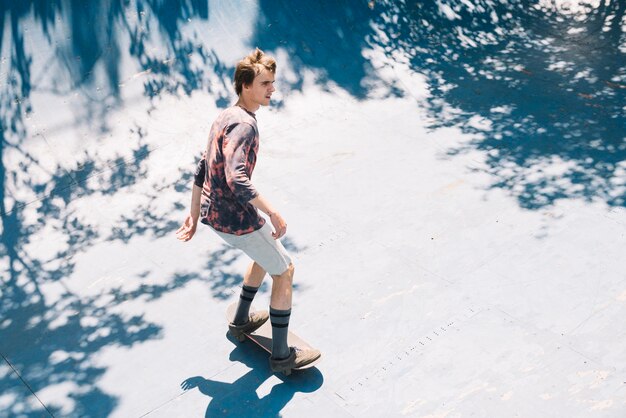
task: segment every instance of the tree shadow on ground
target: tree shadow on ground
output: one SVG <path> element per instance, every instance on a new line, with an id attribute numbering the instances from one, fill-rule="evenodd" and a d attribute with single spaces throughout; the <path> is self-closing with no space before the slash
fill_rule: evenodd
<path id="1" fill-rule="evenodd" d="M 110 414 L 117 404 L 115 398 L 103 392 L 94 384 L 104 373 L 106 369 L 95 365 L 94 356 L 105 347 L 116 346 L 127 347 L 159 337 L 161 330 L 160 326 L 146 321 L 142 315 L 129 315 L 115 310 L 117 304 L 105 295 L 82 296 L 66 286 L 63 280 L 74 272 L 76 257 L 102 240 L 99 231 L 80 217 L 70 202 L 98 193 L 110 194 L 135 182 L 141 176 L 144 157 L 139 156 L 132 164 L 119 163 L 111 170 L 97 160 L 86 156 L 79 172 L 58 167 L 44 182 L 30 178 L 23 182 L 24 187 L 36 191 L 41 199 L 26 205 L 13 200 L 13 208 L 2 215 L 2 267 L 8 273 L 2 277 L 0 317 L 0 347 L 3 359 L 13 367 L 13 372 L 0 378 L 0 390 L 12 400 L 7 413 L 18 416 L 41 416 L 42 408 L 56 416 L 102 416 Z M 22 399 L 14 384 L 16 372 L 28 385 L 28 389 L 37 392 L 57 385 L 72 384 L 76 387 L 70 401 L 74 405 L 49 403 L 45 407 L 37 402 L 29 403 Z M 31 166 L 38 165 L 39 161 L 30 158 Z"/>
<path id="2" fill-rule="evenodd" d="M 363 50 L 368 47 L 368 39 L 373 33 L 370 21 L 375 15 L 365 2 L 344 1 L 288 2 L 279 2 L 268 0 L 260 0 L 260 14 L 252 44 L 261 46 L 270 51 L 285 50 L 289 58 L 289 65 L 295 69 L 295 73 L 285 88 L 289 91 L 302 91 L 304 79 L 303 69 L 313 70 L 316 74 L 316 84 L 328 88 L 333 84 L 345 90 L 357 99 L 365 99 L 372 86 L 378 78 L 373 66 L 363 54 Z M 388 94 L 403 95 L 400 90 L 389 89 Z"/>
<path id="3" fill-rule="evenodd" d="M 620 1 L 603 2 L 596 8 L 579 6 L 578 10 L 565 10 L 524 1 L 507 3 L 447 1 L 445 5 L 432 3 L 377 2 L 383 18 L 378 22 L 388 36 L 373 39 L 391 54 L 402 52 L 409 60 L 413 71 L 428 76 L 431 94 L 426 103 L 431 128 L 456 127 L 475 139 L 448 151 L 449 157 L 478 150 L 485 156 L 485 166 L 477 169 L 488 172 L 493 180 L 491 187 L 506 190 L 526 209 L 537 209 L 554 204 L 558 199 L 581 199 L 588 202 L 599 200 L 611 206 L 626 206 L 626 186 L 624 182 L 626 153 L 625 121 L 626 77 L 624 34 L 621 24 L 626 4 Z"/>
<path id="4" fill-rule="evenodd" d="M 75 272 L 78 258 L 97 245 L 111 240 L 128 244 L 132 236 L 150 235 L 157 238 L 173 232 L 178 225 L 164 213 L 159 213 L 151 206 L 157 195 L 151 196 L 147 205 L 121 217 L 108 232 L 88 222 L 74 203 L 96 196 L 112 196 L 146 178 L 146 162 L 152 151 L 140 133 L 136 144 L 130 143 L 113 158 L 102 158 L 93 146 L 82 155 L 72 155 L 75 165 L 50 167 L 49 154 L 35 154 L 26 142 L 33 137 L 47 143 L 45 128 L 34 132 L 30 120 L 38 111 L 30 100 L 34 90 L 75 98 L 83 103 L 78 110 L 91 134 L 107 132 L 107 115 L 111 109 L 123 106 L 119 88 L 124 82 L 120 68 L 125 35 L 130 39 L 129 52 L 145 75 L 144 95 L 152 99 L 162 94 L 177 95 L 205 89 L 222 105 L 230 93 L 231 68 L 223 65 L 216 54 L 197 39 L 185 35 L 180 28 L 191 18 L 206 19 L 209 13 L 207 2 L 184 0 L 164 5 L 159 1 L 129 2 L 115 0 L 91 3 L 48 1 L 0 2 L 0 14 L 5 25 L 0 35 L 2 74 L 0 78 L 0 211 L 2 218 L 0 265 L 7 274 L 2 276 L 0 319 L 0 353 L 11 371 L 0 376 L 0 389 L 8 406 L 4 413 L 22 416 L 39 416 L 46 411 L 56 416 L 107 416 L 117 407 L 117 398 L 96 386 L 107 369 L 96 365 L 96 357 L 104 347 L 130 347 L 160 337 L 161 327 L 139 315 L 125 313 L 121 304 L 147 295 L 154 300 L 195 280 L 208 281 L 216 298 L 227 298 L 231 287 L 241 282 L 241 276 L 227 273 L 225 268 L 238 257 L 227 250 L 215 252 L 205 263 L 210 275 L 176 273 L 168 285 L 134 289 L 115 288 L 89 296 L 68 287 L 65 280 Z M 73 387 L 69 398 L 42 403 L 34 394 L 69 385 Z M 156 50 L 150 47 L 158 36 L 164 44 Z M 52 62 L 46 69 L 34 68 L 34 63 Z M 38 29 L 42 36 L 36 43 L 30 38 Z M 138 273 L 139 279 L 156 272 Z M 15 383 L 21 380 L 27 387 L 16 387 Z"/>
<path id="5" fill-rule="evenodd" d="M 232 266 L 242 256 L 241 252 L 225 245 L 209 249 L 203 269 L 192 272 L 176 272 L 170 277 L 162 277 L 156 268 L 133 274 L 121 273 L 120 281 L 132 285 L 108 287 L 94 295 L 85 295 L 82 290 L 69 288 L 65 279 L 70 278 L 76 269 L 77 259 L 99 244 L 116 241 L 125 244 L 143 236 L 158 238 L 173 234 L 179 224 L 172 221 L 169 214 L 177 209 L 177 203 L 157 209 L 153 206 L 159 195 L 158 186 L 170 190 L 177 187 L 172 183 L 161 183 L 144 196 L 144 203 L 135 206 L 132 215 L 122 214 L 107 230 L 91 224 L 72 203 L 96 196 L 109 196 L 134 186 L 146 176 L 145 164 L 150 155 L 142 144 L 138 142 L 133 159 L 112 158 L 116 164 L 85 154 L 76 171 L 59 167 L 44 183 L 31 179 L 24 183 L 31 190 L 38 190 L 41 200 L 16 206 L 2 217 L 2 265 L 9 275 L 2 277 L 0 317 L 0 352 L 4 360 L 15 371 L 0 377 L 0 390 L 14 400 L 9 413 L 40 417 L 43 409 L 56 416 L 105 416 L 113 412 L 117 404 L 117 398 L 104 392 L 94 384 L 106 373 L 106 368 L 95 365 L 95 359 L 104 347 L 129 347 L 162 337 L 161 326 L 145 319 L 143 314 L 125 314 L 123 304 L 132 301 L 152 302 L 195 281 L 206 283 L 214 298 L 224 300 L 232 297 L 234 289 L 241 285 L 243 276 L 232 273 Z M 16 372 L 34 393 L 71 382 L 76 387 L 70 400 L 31 403 L 22 398 L 24 392 L 15 386 Z M 186 182 L 192 178 L 188 175 L 175 179 L 174 183 Z M 54 252 L 46 257 L 39 254 L 40 249 L 47 253 L 49 247 Z"/>
<path id="6" fill-rule="evenodd" d="M 209 283 L 214 298 L 229 298 L 242 276 L 228 272 L 237 255 L 227 248 L 217 248 L 205 263 L 210 274 L 175 272 L 166 284 L 141 284 L 132 289 L 115 288 L 91 297 L 68 289 L 63 279 L 75 273 L 77 257 L 105 240 L 129 244 L 134 237 L 164 237 L 179 225 L 169 214 L 181 212 L 179 203 L 157 211 L 158 187 L 184 192 L 192 182 L 189 174 L 155 187 L 145 203 L 116 220 L 107 232 L 84 220 L 73 203 L 95 195 L 112 196 L 144 179 L 151 150 L 141 137 L 108 161 L 92 151 L 76 157 L 75 167 L 50 166 L 24 144 L 27 138 L 47 139 L 44 131 L 27 128 L 29 118 L 37 113 L 30 96 L 37 89 L 59 96 L 77 95 L 91 135 L 106 131 L 109 110 L 124 106 L 119 92 L 128 74 L 121 74 L 120 62 L 129 56 L 142 76 L 144 97 L 155 99 L 163 95 L 189 95 L 195 91 L 206 91 L 219 107 L 228 104 L 233 66 L 225 65 L 215 50 L 184 30 L 189 20 L 206 20 L 210 14 L 206 1 L 188 0 L 172 2 L 111 0 L 100 2 L 30 1 L 0 2 L 4 26 L 0 36 L 2 70 L 0 76 L 0 213 L 2 217 L 0 264 L 6 273 L 1 278 L 0 352 L 36 393 L 68 383 L 75 386 L 72 406 L 51 403 L 46 407 L 55 415 L 83 416 L 106 415 L 115 409 L 118 399 L 97 387 L 97 379 L 107 371 L 93 360 L 103 347 L 129 347 L 161 336 L 161 326 L 114 309 L 127 301 L 145 297 L 152 301 L 197 279 Z M 287 51 L 295 74 L 282 88 L 288 92 L 302 90 L 306 69 L 316 74 L 316 83 L 323 88 L 340 87 L 361 101 L 381 82 L 363 51 L 379 47 L 393 62 L 397 54 L 404 54 L 414 72 L 428 77 L 430 97 L 423 103 L 432 130 L 452 126 L 475 139 L 448 151 L 448 157 L 477 151 L 485 154 L 485 170 L 493 180 L 492 187 L 509 191 L 525 209 L 540 209 L 562 199 L 598 200 L 613 206 L 625 206 L 624 96 L 626 91 L 623 21 L 626 5 L 620 1 L 601 1 L 598 7 L 575 13 L 536 7 L 528 1 L 498 3 L 482 0 L 471 2 L 451 0 L 433 3 L 379 1 L 368 2 L 317 2 L 305 4 L 261 1 L 251 48 L 257 45 L 271 52 Z M 0 376 L 0 391 L 12 400 L 8 414 L 40 417 L 43 406 L 32 403 L 15 389 L 15 377 Z M 271 413 L 294 395 L 287 385 L 267 407 Z M 408 94 L 393 83 L 383 91 L 388 98 Z M 29 36 L 37 30 L 43 35 L 34 43 Z M 45 62 L 43 70 L 33 68 L 35 62 Z M 36 69 L 46 81 L 39 84 Z M 138 277 L 156 274 L 145 270 Z"/>
<path id="7" fill-rule="evenodd" d="M 44 406 L 33 402 L 28 406 L 18 397 L 3 411 L 11 416 L 41 417 L 43 408 L 55 416 L 108 416 L 118 404 L 116 398 L 103 392 L 94 383 L 102 377 L 107 369 L 96 365 L 93 357 L 106 346 L 128 347 L 160 336 L 161 329 L 158 325 L 145 321 L 142 315 L 130 315 L 115 312 L 110 305 L 104 304 L 102 297 L 80 297 L 65 288 L 54 302 L 49 302 L 50 298 L 36 292 L 23 291 L 30 286 L 13 286 L 9 284 L 4 286 L 2 293 L 2 315 L 4 319 L 0 329 L 0 337 L 2 341 L 2 356 L 28 385 L 29 389 L 37 392 L 56 385 L 71 384 L 76 388 L 72 395 L 72 406 L 68 409 L 67 402 L 47 402 Z M 17 389 L 12 382 L 14 378 L 11 373 L 0 378 L 0 389 L 5 396 L 15 398 Z"/>
<path id="8" fill-rule="evenodd" d="M 188 378 L 181 385 L 184 391 L 196 388 L 203 394 L 211 398 L 204 417 L 229 416 L 262 417 L 267 418 L 281 416 L 280 412 L 293 398 L 298 393 L 310 393 L 319 389 L 323 383 L 323 376 L 317 368 L 306 369 L 300 372 L 294 372 L 291 376 L 275 375 L 281 382 L 274 385 L 269 393 L 264 396 L 259 396 L 256 391 L 272 374 L 269 366 L 267 353 L 252 344 L 238 343 L 230 338 L 237 346 L 230 354 L 230 360 L 240 362 L 251 369 L 232 383 L 208 379 L 198 376 Z"/>

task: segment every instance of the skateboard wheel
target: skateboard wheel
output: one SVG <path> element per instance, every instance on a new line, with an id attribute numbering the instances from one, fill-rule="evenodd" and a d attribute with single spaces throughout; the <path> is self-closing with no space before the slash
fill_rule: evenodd
<path id="1" fill-rule="evenodd" d="M 246 338 L 245 335 L 242 334 L 242 335 L 237 336 L 236 339 L 240 342 L 244 342 Z"/>

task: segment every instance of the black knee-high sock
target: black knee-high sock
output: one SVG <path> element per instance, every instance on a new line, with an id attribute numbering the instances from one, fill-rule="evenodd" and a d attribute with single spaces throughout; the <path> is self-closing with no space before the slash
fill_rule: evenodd
<path id="1" fill-rule="evenodd" d="M 249 319 L 249 313 L 250 307 L 255 295 L 260 288 L 243 285 L 241 290 L 240 297 L 235 315 L 233 322 L 234 324 L 239 325 L 245 324 Z"/>
<path id="2" fill-rule="evenodd" d="M 289 357 L 290 352 L 287 339 L 288 339 L 288 327 L 291 313 L 291 309 L 285 310 L 280 310 L 270 307 L 270 319 L 272 327 L 272 358 L 277 359 L 283 359 Z"/>

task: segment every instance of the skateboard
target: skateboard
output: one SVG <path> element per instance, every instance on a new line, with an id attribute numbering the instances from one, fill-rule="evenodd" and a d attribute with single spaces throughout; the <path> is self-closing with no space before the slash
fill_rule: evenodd
<path id="1" fill-rule="evenodd" d="M 263 349 L 269 354 L 271 354 L 272 344 L 272 328 L 269 320 L 252 333 L 246 333 L 237 338 L 238 341 L 243 342 L 247 339 L 251 340 L 257 345 Z M 288 333 L 288 345 L 291 347 L 297 347 L 301 349 L 311 349 L 313 348 L 305 341 L 295 334 L 290 331 Z M 321 357 L 304 366 L 288 370 L 281 372 L 286 376 L 290 375 L 292 370 L 303 370 L 313 367 L 321 361 Z M 228 323 L 231 323 L 233 318 L 234 318 L 237 306 L 237 301 L 228 306 L 226 316 Z M 253 312 L 256 310 L 252 306 L 249 311 Z"/>

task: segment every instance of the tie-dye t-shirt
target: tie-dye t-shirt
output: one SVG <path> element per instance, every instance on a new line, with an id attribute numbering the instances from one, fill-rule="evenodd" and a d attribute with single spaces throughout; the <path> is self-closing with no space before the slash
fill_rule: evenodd
<path id="1" fill-rule="evenodd" d="M 251 177 L 255 166 L 259 144 L 259 137 L 255 115 L 237 106 L 233 106 L 224 110 L 217 118 L 211 127 L 207 148 L 198 164 L 195 174 L 195 184 L 202 188 L 201 211 L 200 218 L 201 222 L 209 225 L 218 231 L 230 234 L 239 235 L 250 233 L 261 228 L 265 222 L 256 209 L 249 201 L 257 196 L 258 192 L 251 183 Z"/>

